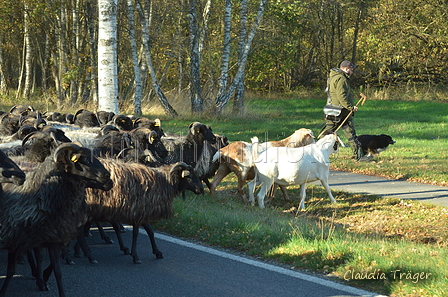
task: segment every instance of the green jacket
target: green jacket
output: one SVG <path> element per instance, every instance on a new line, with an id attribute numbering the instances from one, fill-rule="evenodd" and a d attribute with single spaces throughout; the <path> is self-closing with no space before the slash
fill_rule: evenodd
<path id="1" fill-rule="evenodd" d="M 346 73 L 341 70 L 337 68 L 331 69 L 329 74 L 328 91 L 328 95 L 331 100 L 331 104 L 341 106 L 350 111 L 352 111 L 354 106 L 354 99 L 353 94 L 351 88 L 349 84 L 349 78 Z"/>

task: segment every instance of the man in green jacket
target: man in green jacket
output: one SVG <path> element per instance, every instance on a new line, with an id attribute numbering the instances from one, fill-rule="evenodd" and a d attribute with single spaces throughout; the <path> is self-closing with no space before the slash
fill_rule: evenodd
<path id="1" fill-rule="evenodd" d="M 351 110 L 353 112 L 343 124 L 341 128 L 348 140 L 348 142 L 353 151 L 354 156 L 357 161 L 370 161 L 370 158 L 364 156 L 359 142 L 357 137 L 353 119 L 354 112 L 358 111 L 358 107 L 354 104 L 354 97 L 349 82 L 349 77 L 354 73 L 355 65 L 349 61 L 342 61 L 339 68 L 334 68 L 330 70 L 327 86 L 328 98 L 327 103 L 342 107 L 341 114 L 338 116 L 326 116 L 326 124 L 323 131 L 335 131 L 349 114 Z"/>

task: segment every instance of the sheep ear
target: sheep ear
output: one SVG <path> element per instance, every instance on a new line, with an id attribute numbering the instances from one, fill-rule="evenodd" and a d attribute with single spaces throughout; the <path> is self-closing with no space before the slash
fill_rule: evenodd
<path id="1" fill-rule="evenodd" d="M 183 178 L 188 177 L 190 174 L 191 173 L 187 170 L 183 170 L 181 176 Z"/>

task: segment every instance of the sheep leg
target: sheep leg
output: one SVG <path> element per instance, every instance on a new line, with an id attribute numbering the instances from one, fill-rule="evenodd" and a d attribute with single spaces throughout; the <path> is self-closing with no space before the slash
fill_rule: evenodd
<path id="1" fill-rule="evenodd" d="M 5 295 L 7 288 L 15 273 L 16 263 L 18 254 L 18 250 L 9 250 L 8 253 L 7 273 L 6 277 L 1 289 L 0 290 L 0 296 L 5 296 Z"/>
<path id="2" fill-rule="evenodd" d="M 83 227 L 82 227 L 78 229 L 78 231 L 76 247 L 74 247 L 78 249 L 77 253 L 79 253 L 79 248 L 82 249 L 83 252 L 85 257 L 88 258 L 90 263 L 93 264 L 98 264 L 98 261 L 94 258 L 92 253 L 84 236 Z"/>
<path id="3" fill-rule="evenodd" d="M 100 222 L 96 221 L 95 222 L 96 224 L 101 237 L 101 239 L 103 239 L 104 240 L 106 244 L 113 244 L 114 242 L 114 241 L 110 239 L 110 237 L 106 235 L 102 226 Z"/>
<path id="4" fill-rule="evenodd" d="M 146 231 L 151 243 L 152 249 L 153 254 L 156 255 L 156 258 L 159 259 L 163 258 L 163 254 L 162 253 L 158 248 L 155 241 L 154 232 L 152 226 L 149 224 L 144 224 L 142 225 Z"/>
<path id="5" fill-rule="evenodd" d="M 35 260 L 35 264 L 36 264 L 34 272 L 36 280 L 36 286 L 37 284 L 39 290 L 42 291 L 49 291 L 46 281 L 43 276 L 42 273 L 42 255 L 40 249 L 41 248 L 34 248 L 30 253 L 34 254 Z"/>
<path id="6" fill-rule="evenodd" d="M 50 265 L 53 269 L 57 284 L 58 287 L 59 297 L 65 297 L 65 293 L 63 288 L 62 279 L 62 274 L 59 259 L 60 252 L 60 248 L 58 243 L 55 243 L 48 247 L 48 249 L 50 260 Z"/>
<path id="7" fill-rule="evenodd" d="M 33 277 L 37 277 L 37 266 L 36 259 L 32 250 L 28 250 L 27 253 L 27 257 L 28 261 L 31 271 Z"/>
<path id="8" fill-rule="evenodd" d="M 206 185 L 209 190 L 211 189 L 211 184 L 207 178 L 205 178 L 201 180 L 206 184 Z"/>
<path id="9" fill-rule="evenodd" d="M 135 264 L 141 264 L 142 262 L 139 258 L 137 252 L 137 240 L 139 232 L 139 226 L 134 224 L 133 227 L 132 245 L 131 250 L 131 255 Z"/>
<path id="10" fill-rule="evenodd" d="M 125 255 L 129 255 L 130 253 L 129 248 L 124 245 L 123 240 L 121 234 L 121 229 L 119 224 L 114 222 L 111 222 L 112 227 L 113 227 L 116 234 L 117 238 L 120 248 L 120 250 L 124 252 Z"/>

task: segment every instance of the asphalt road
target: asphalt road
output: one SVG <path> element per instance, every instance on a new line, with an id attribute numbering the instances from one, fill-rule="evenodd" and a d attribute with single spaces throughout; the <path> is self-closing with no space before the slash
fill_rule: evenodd
<path id="1" fill-rule="evenodd" d="M 408 199 L 417 200 L 421 202 L 433 204 L 448 207 L 448 187 L 437 186 L 428 184 L 416 183 L 400 180 L 388 179 L 374 176 L 370 176 L 346 172 L 330 171 L 329 185 L 332 190 L 339 190 L 347 192 L 373 194 L 385 197 L 395 197 L 401 199 Z"/>
<path id="2" fill-rule="evenodd" d="M 134 264 L 131 257 L 120 252 L 117 244 L 105 244 L 94 229 L 91 236 L 88 240 L 99 264 L 90 264 L 86 258 L 75 259 L 76 265 L 62 264 L 64 286 L 67 297 L 115 297 L 132 296 L 173 297 L 177 296 L 190 297 L 208 296 L 213 297 L 227 297 L 231 296 L 246 297 L 252 296 L 257 297 L 267 296 L 298 297 L 376 296 L 378 295 L 311 275 L 276 266 L 257 260 L 196 244 L 162 234 L 157 234 L 158 247 L 164 254 L 164 259 L 156 259 L 151 253 L 149 241 L 145 233 L 139 236 L 139 255 L 144 264 Z M 20 264 L 17 268 L 16 275 L 8 288 L 6 296 L 15 297 L 49 297 L 58 296 L 56 282 L 53 275 L 49 281 L 50 291 L 44 292 L 38 291 L 27 264 Z M 3 250 L 0 254 L 0 267 L 5 270 L 6 254 Z M 124 234 L 125 243 L 131 243 L 131 231 Z M 111 234 L 111 238 L 115 238 L 112 230 L 106 230 Z M 1 271 L 1 279 L 5 276 L 5 271 Z"/>

